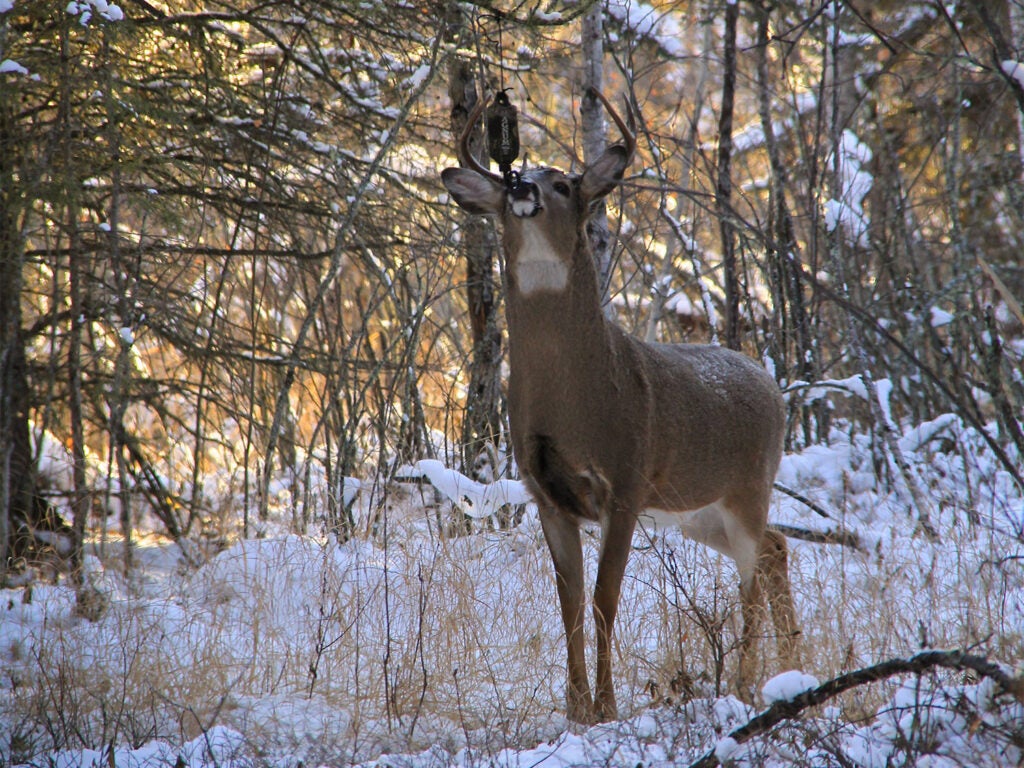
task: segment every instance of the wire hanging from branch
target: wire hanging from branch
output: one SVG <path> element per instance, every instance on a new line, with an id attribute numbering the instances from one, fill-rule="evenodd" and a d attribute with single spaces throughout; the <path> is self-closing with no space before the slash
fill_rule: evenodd
<path id="1" fill-rule="evenodd" d="M 519 184 L 519 174 L 512 170 L 512 165 L 519 156 L 518 109 L 510 102 L 504 78 L 502 23 L 504 14 L 496 11 L 493 15 L 497 28 L 497 52 L 496 61 L 498 66 L 500 87 L 486 111 L 485 118 L 488 152 L 489 156 L 498 166 L 507 187 L 514 188 Z"/>

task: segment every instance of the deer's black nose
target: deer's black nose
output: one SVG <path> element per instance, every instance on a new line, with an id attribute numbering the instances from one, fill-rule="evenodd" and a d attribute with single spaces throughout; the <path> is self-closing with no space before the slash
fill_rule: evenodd
<path id="1" fill-rule="evenodd" d="M 535 183 L 521 179 L 509 189 L 509 206 L 513 215 L 520 218 L 530 218 L 537 215 L 542 209 L 540 198 L 539 189 Z"/>
<path id="2" fill-rule="evenodd" d="M 537 186 L 533 182 L 520 179 L 510 187 L 510 197 L 514 200 L 520 201 L 523 200 L 536 200 L 537 196 Z"/>

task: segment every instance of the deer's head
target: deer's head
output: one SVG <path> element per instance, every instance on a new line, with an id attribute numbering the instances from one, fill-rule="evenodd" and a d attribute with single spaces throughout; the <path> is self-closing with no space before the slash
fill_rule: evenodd
<path id="1" fill-rule="evenodd" d="M 468 139 L 485 103 L 481 100 L 470 117 L 459 143 L 459 157 L 469 168 L 446 168 L 442 173 L 442 181 L 456 202 L 464 209 L 473 214 L 498 216 L 502 223 L 504 250 L 510 269 L 528 293 L 531 286 L 558 289 L 564 286 L 574 253 L 586 247 L 585 224 L 598 203 L 619 183 L 634 154 L 636 138 L 603 95 L 595 92 L 613 118 L 623 137 L 622 143 L 609 146 L 600 157 L 581 173 L 567 173 L 555 168 L 539 167 L 526 170 L 512 182 L 482 166 L 469 150 Z"/>

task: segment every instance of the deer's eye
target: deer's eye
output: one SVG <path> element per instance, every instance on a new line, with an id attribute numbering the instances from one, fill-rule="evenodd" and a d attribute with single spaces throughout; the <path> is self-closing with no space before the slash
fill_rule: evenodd
<path id="1" fill-rule="evenodd" d="M 555 192 L 563 196 L 568 197 L 571 193 L 570 185 L 562 181 L 558 181 L 553 184 L 553 188 Z"/>

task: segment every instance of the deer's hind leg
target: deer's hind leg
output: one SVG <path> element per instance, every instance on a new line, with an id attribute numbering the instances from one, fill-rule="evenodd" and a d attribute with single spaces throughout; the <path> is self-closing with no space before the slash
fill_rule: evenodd
<path id="1" fill-rule="evenodd" d="M 753 684 L 757 677 L 756 660 L 757 643 L 763 622 L 765 607 L 762 587 L 758 572 L 759 544 L 766 510 L 760 511 L 762 506 L 758 498 L 744 495 L 724 499 L 682 515 L 680 526 L 685 535 L 712 548 L 734 560 L 739 574 L 742 629 L 739 644 L 739 664 L 736 687 L 740 697 L 750 701 Z"/>
<path id="2" fill-rule="evenodd" d="M 762 539 L 759 560 L 759 573 L 767 595 L 777 638 L 779 663 L 785 669 L 799 668 L 800 663 L 800 630 L 796 617 L 789 576 L 788 561 L 788 548 L 784 535 L 776 530 L 767 529 Z"/>
<path id="3" fill-rule="evenodd" d="M 743 626 L 740 644 L 738 687 L 740 696 L 752 699 L 754 682 L 759 678 L 757 647 L 761 637 L 767 612 L 770 608 L 777 643 L 779 664 L 785 669 L 792 669 L 799 665 L 799 629 L 796 618 L 788 571 L 788 549 L 784 535 L 775 530 L 763 528 L 758 542 L 746 527 L 739 527 L 730 538 L 736 543 L 735 557 L 740 575 L 740 591 Z M 753 551 L 749 545 L 756 541 Z M 760 666 L 765 667 L 762 658 Z"/>
<path id="4" fill-rule="evenodd" d="M 732 538 L 742 540 L 742 545 L 737 546 L 733 554 L 739 572 L 741 612 L 743 623 L 739 646 L 739 662 L 736 688 L 740 698 L 748 702 L 752 700 L 755 681 L 760 677 L 757 663 L 759 642 L 766 611 L 761 579 L 758 570 L 757 542 L 747 531 Z"/>

